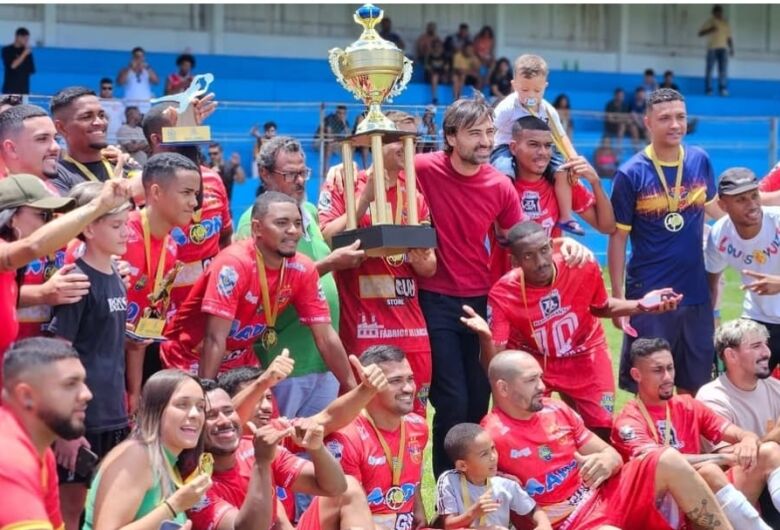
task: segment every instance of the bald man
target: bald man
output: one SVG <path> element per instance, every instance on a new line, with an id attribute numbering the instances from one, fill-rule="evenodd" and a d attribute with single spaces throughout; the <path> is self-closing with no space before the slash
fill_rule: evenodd
<path id="1" fill-rule="evenodd" d="M 705 482 L 677 451 L 658 449 L 624 465 L 616 451 L 584 426 L 582 419 L 564 403 L 544 397 L 541 366 L 532 355 L 516 350 L 507 350 L 496 355 L 490 363 L 488 373 L 495 407 L 481 422 L 495 441 L 499 457 L 498 468 L 500 472 L 514 476 L 547 514 L 556 530 L 605 530 L 676 529 L 681 510 L 693 525 L 703 528 L 732 528 Z M 518 518 L 513 522 L 518 530 L 530 528 L 528 522 Z"/>

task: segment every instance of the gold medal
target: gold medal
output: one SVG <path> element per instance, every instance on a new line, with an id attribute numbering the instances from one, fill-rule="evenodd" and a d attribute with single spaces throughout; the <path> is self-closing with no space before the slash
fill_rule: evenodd
<path id="1" fill-rule="evenodd" d="M 206 240 L 207 236 L 207 229 L 200 223 L 191 225 L 189 232 L 189 236 L 191 241 L 196 244 L 200 244 Z"/>
<path id="2" fill-rule="evenodd" d="M 197 469 L 198 473 L 206 475 L 210 477 L 213 473 L 214 463 L 214 459 L 211 453 L 207 452 L 203 452 L 200 456 Z"/>
<path id="3" fill-rule="evenodd" d="M 270 288 L 266 272 L 263 258 L 260 252 L 256 250 L 256 263 L 262 303 L 258 310 L 262 309 L 266 325 L 266 328 L 260 336 L 261 345 L 268 351 L 278 343 L 278 335 L 274 327 L 276 322 L 280 303 L 279 296 L 284 284 L 284 279 L 287 262 L 286 257 L 282 261 L 276 291 L 272 306 L 271 299 Z"/>
<path id="4" fill-rule="evenodd" d="M 676 212 L 671 212 L 666 215 L 664 219 L 664 225 L 666 229 L 670 232 L 679 232 L 684 226 L 684 218 L 680 213 Z"/>
<path id="5" fill-rule="evenodd" d="M 385 499 L 385 503 L 388 508 L 394 511 L 398 511 L 403 507 L 405 500 L 405 496 L 402 489 L 397 486 L 393 486 L 386 492 Z"/>
<path id="6" fill-rule="evenodd" d="M 48 263 L 44 270 L 44 281 L 48 281 L 57 271 L 57 268 L 55 264 L 50 262 L 51 263 Z"/>
<path id="7" fill-rule="evenodd" d="M 261 336 L 261 343 L 266 350 L 270 351 L 272 347 L 276 345 L 278 341 L 278 335 L 275 329 L 271 327 L 267 327 L 264 331 Z"/>

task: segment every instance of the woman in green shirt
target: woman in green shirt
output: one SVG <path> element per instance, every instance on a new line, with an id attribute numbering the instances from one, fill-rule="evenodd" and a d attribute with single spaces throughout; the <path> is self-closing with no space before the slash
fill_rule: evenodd
<path id="1" fill-rule="evenodd" d="M 205 420 L 205 395 L 200 383 L 193 377 L 179 370 L 163 370 L 153 375 L 143 387 L 135 428 L 129 438 L 108 453 L 101 464 L 87 497 L 84 530 L 158 530 L 164 520 L 174 520 L 180 523 L 186 523 L 185 511 L 195 505 L 211 485 L 210 474 L 200 472 L 185 483 L 181 477 L 189 475 L 185 472 L 194 469 L 203 447 L 203 428 Z"/>

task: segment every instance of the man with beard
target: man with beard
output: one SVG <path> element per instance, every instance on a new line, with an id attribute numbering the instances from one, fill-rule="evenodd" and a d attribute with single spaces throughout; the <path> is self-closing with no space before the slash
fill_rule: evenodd
<path id="1" fill-rule="evenodd" d="M 344 476 L 340 468 L 334 476 L 326 476 L 334 463 L 331 456 L 322 453 L 321 439 L 317 444 L 316 438 L 327 435 L 352 420 L 372 397 L 388 385 L 383 373 L 376 365 L 362 367 L 356 357 L 349 358 L 360 377 L 360 385 L 335 401 L 323 412 L 306 419 L 274 419 L 270 388 L 288 375 L 294 363 L 285 353 L 274 360 L 265 372 L 249 381 L 240 374 L 245 368 L 232 370 L 219 377 L 219 386 L 207 391 L 208 407 L 206 412 L 205 449 L 215 456 L 214 483 L 205 500 L 188 512 L 195 529 L 230 530 L 230 521 L 238 521 L 251 506 L 265 503 L 272 520 L 256 527 L 265 530 L 283 516 L 277 509 L 277 499 L 281 500 L 280 493 L 290 491 L 319 495 L 301 517 L 297 528 L 370 528 L 371 516 L 363 491 L 359 483 L 351 477 L 346 477 L 346 491 L 335 487 Z M 262 469 L 270 464 L 272 485 L 271 492 L 262 497 L 252 497 L 252 480 L 249 469 Z M 281 445 L 274 450 L 258 452 L 259 437 Z M 309 462 L 290 453 L 298 447 L 313 451 Z M 253 418 L 246 424 L 254 436 L 242 436 L 242 422 L 250 410 Z"/>
<path id="2" fill-rule="evenodd" d="M 348 425 L 330 436 L 327 443 L 329 450 L 338 458 L 345 473 L 354 477 L 362 484 L 377 530 L 418 529 L 428 525 L 421 493 L 423 452 L 428 440 L 428 428 L 424 418 L 414 413 L 415 377 L 403 351 L 394 346 L 380 345 L 368 348 L 360 357 L 360 364 L 365 367 L 376 365 L 383 371 L 388 383 L 365 407 L 362 413 Z"/>
<path id="3" fill-rule="evenodd" d="M 490 326 L 470 306 L 463 307 L 467 315 L 462 320 L 480 336 L 482 363 L 486 368 L 497 351 L 519 349 L 528 352 L 545 368 L 544 383 L 548 390 L 560 392 L 583 418 L 585 426 L 607 441 L 612 424 L 615 390 L 611 361 L 603 327 L 598 319 L 644 312 L 660 312 L 674 310 L 681 298 L 666 290 L 653 291 L 641 300 L 622 300 L 608 296 L 599 265 L 590 261 L 580 268 L 568 266 L 557 252 L 553 251 L 552 241 L 542 226 L 532 221 L 525 221 L 512 228 L 507 236 L 509 248 L 517 267 L 502 277 L 490 290 L 488 303 Z"/>
<path id="4" fill-rule="evenodd" d="M 76 184 L 85 181 L 105 181 L 121 173 L 122 167 L 115 168 L 104 156 L 102 150 L 108 146 L 107 137 L 108 117 L 94 91 L 84 87 L 75 86 L 62 89 L 51 98 L 50 110 L 58 133 L 62 135 L 67 144 L 67 154 L 58 162 L 57 175 L 53 181 L 54 186 L 64 195 Z M 121 164 L 125 161 L 120 159 Z"/>
<path id="5" fill-rule="evenodd" d="M 235 243 L 218 254 L 203 275 L 199 278 L 171 324 L 166 330 L 166 337 L 171 339 L 161 346 L 161 355 L 164 365 L 199 374 L 203 378 L 214 378 L 218 373 L 240 366 L 258 364 L 251 346 L 257 340 L 261 340 L 267 349 L 278 344 L 277 316 L 291 303 L 298 311 L 300 322 L 310 327 L 316 346 L 344 391 L 356 386 L 343 346 L 331 324 L 329 311 L 320 287 L 319 274 L 313 261 L 295 250 L 301 235 L 302 220 L 298 204 L 293 198 L 278 192 L 266 192 L 256 199 L 252 214 L 252 239 Z"/>
<path id="6" fill-rule="evenodd" d="M 780 442 L 780 382 L 770 376 L 770 350 L 768 346 L 768 332 L 763 325 L 749 319 L 737 319 L 722 324 L 716 331 L 714 340 L 716 353 L 724 364 L 725 372 L 713 381 L 703 386 L 696 395 L 696 399 L 736 425 L 761 437 L 761 442 Z M 780 493 L 780 471 L 772 471 L 767 480 L 767 490 L 760 497 L 761 512 L 767 522 L 780 528 L 780 516 L 771 499 Z"/>
<path id="7" fill-rule="evenodd" d="M 142 128 L 153 155 L 165 152 L 175 152 L 187 157 L 199 166 L 202 182 L 198 206 L 187 225 L 174 227 L 170 236 L 176 244 L 178 258 L 182 263 L 182 267 L 176 277 L 171 294 L 171 305 L 177 307 L 183 303 L 195 282 L 201 275 L 212 258 L 222 249 L 230 244 L 232 233 L 232 220 L 226 192 L 223 184 L 218 174 L 200 162 L 197 146 L 187 145 L 162 145 L 162 128 L 176 126 L 178 116 L 175 111 L 175 103 L 166 102 L 152 107 L 143 118 Z M 201 123 L 215 110 L 214 95 L 210 94 L 193 103 L 197 122 Z"/>
<path id="8" fill-rule="evenodd" d="M 365 252 L 357 249 L 357 244 L 331 251 L 319 229 L 316 206 L 306 200 L 305 185 L 311 174 L 311 169 L 306 166 L 305 152 L 299 141 L 289 136 L 276 136 L 263 142 L 258 159 L 258 169 L 265 190 L 284 193 L 296 200 L 300 207 L 302 236 L 298 242 L 297 251 L 314 261 L 320 280 L 322 291 L 329 307 L 332 327 L 337 330 L 340 322 L 339 298 L 332 272 L 356 266 L 364 259 Z M 289 307 L 280 314 L 277 323 L 279 342 L 268 349 L 260 340 L 254 344 L 254 351 L 263 366 L 268 366 L 272 360 L 279 356 L 283 348 L 287 348 L 292 352 L 296 362 L 294 371 L 289 377 L 274 387 L 274 393 L 282 415 L 289 417 L 310 416 L 323 410 L 338 395 L 338 382 L 329 368 L 327 361 L 320 354 L 310 330 L 300 322 L 296 307 Z M 240 217 L 237 231 L 238 239 L 251 238 L 252 207 Z"/>
<path id="9" fill-rule="evenodd" d="M 767 288 L 761 281 L 768 275 L 777 276 L 780 270 L 780 207 L 762 207 L 758 180 L 753 172 L 747 168 L 735 167 L 726 170 L 719 178 L 718 189 L 718 203 L 727 215 L 717 221 L 710 232 L 705 245 L 705 262 L 712 300 L 716 300 L 719 293 L 722 273 L 729 265 L 742 274 L 742 289 L 746 291 L 744 295 L 742 317 L 764 324 L 769 333 L 769 347 L 771 354 L 769 366 L 771 372 L 780 362 L 780 294 Z"/>
<path id="10" fill-rule="evenodd" d="M 3 362 L 4 375 L 2 401 L 0 408 L 0 430 L 4 434 L 0 439 L 0 490 L 3 496 L 0 523 L 1 528 L 21 528 L 60 529 L 63 525 L 59 506 L 57 474 L 54 455 L 50 447 L 56 438 L 74 439 L 84 435 L 86 406 L 92 395 L 85 383 L 86 374 L 75 349 L 66 343 L 55 339 L 33 338 L 18 342 L 6 352 Z"/>
<path id="11" fill-rule="evenodd" d="M 639 338 L 631 345 L 631 375 L 637 383 L 638 391 L 636 399 L 628 402 L 616 419 L 613 427 L 611 441 L 626 461 L 644 456 L 649 451 L 664 447 L 675 448 L 694 466 L 710 487 L 727 517 L 736 529 L 770 529 L 761 519 L 752 504 L 757 501 L 769 477 L 780 465 L 780 447 L 775 443 L 761 443 L 757 435 L 739 428 L 689 395 L 674 395 L 674 363 L 668 342 L 663 339 Z M 700 438 L 715 444 L 725 441 L 733 444 L 716 455 L 702 455 Z M 730 467 L 728 477 L 721 465 Z"/>
<path id="12" fill-rule="evenodd" d="M 671 528 L 663 506 L 669 495 L 697 528 L 733 529 L 705 482 L 677 451 L 666 449 L 651 450 L 643 457 L 624 464 L 615 449 L 586 429 L 580 417 L 562 402 L 544 397 L 543 371 L 538 362 L 529 354 L 519 351 L 503 351 L 490 362 L 489 374 L 495 408 L 481 422 L 495 442 L 498 453 L 498 472 L 515 477 L 541 508 L 545 511 L 556 530 L 667 530 Z M 514 518 L 513 523 L 518 530 L 531 528 L 524 519 Z"/>
<path id="13" fill-rule="evenodd" d="M 554 146 L 552 134 L 547 123 L 534 116 L 524 116 L 515 121 L 512 127 L 512 139 L 508 146 L 513 157 L 515 172 L 514 186 L 517 192 L 523 212 L 527 217 L 543 226 L 549 235 L 556 238 L 562 235 L 559 225 L 560 213 L 550 163 Z M 601 184 L 601 180 L 596 172 L 583 156 L 577 156 L 558 167 L 556 171 L 563 171 L 586 180 L 594 191 L 589 191 L 581 181 L 571 186 L 571 209 L 578 214 L 589 224 L 601 233 L 609 235 L 615 230 L 615 221 L 611 203 Z M 491 248 L 491 268 L 494 279 L 498 279 L 511 268 L 506 247 L 496 245 Z"/>
<path id="14" fill-rule="evenodd" d="M 56 141 L 57 130 L 52 120 L 44 109 L 34 105 L 21 104 L 10 108 L 0 113 L 0 154 L 10 174 L 31 174 L 40 178 L 52 193 L 60 194 L 50 181 L 57 177 L 57 163 L 60 152 L 60 148 Z"/>
<path id="15" fill-rule="evenodd" d="M 57 132 L 53 122 L 44 109 L 33 105 L 19 105 L 10 108 L 0 114 L 0 153 L 8 168 L 10 174 L 29 174 L 38 177 L 50 193 L 60 195 L 51 180 L 57 176 L 57 164 L 60 148 L 55 139 Z M 37 259 L 26 266 L 19 295 L 17 316 L 20 324 L 18 339 L 42 335 L 44 327 L 51 320 L 51 306 L 75 302 L 88 293 L 89 283 L 85 275 L 78 273 L 68 274 L 74 269 L 72 265 L 64 265 L 65 255 L 64 248 Z"/>

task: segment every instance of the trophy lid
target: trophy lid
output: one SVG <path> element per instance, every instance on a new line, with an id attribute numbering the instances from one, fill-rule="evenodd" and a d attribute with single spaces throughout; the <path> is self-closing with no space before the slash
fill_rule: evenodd
<path id="1" fill-rule="evenodd" d="M 363 49 L 377 50 L 378 49 L 395 51 L 402 56 L 403 52 L 392 42 L 382 38 L 375 27 L 380 23 L 384 16 L 384 11 L 380 8 L 372 4 L 365 4 L 357 9 L 353 15 L 354 22 L 363 27 L 363 31 L 358 40 L 349 45 L 344 51 L 347 52 Z"/>

